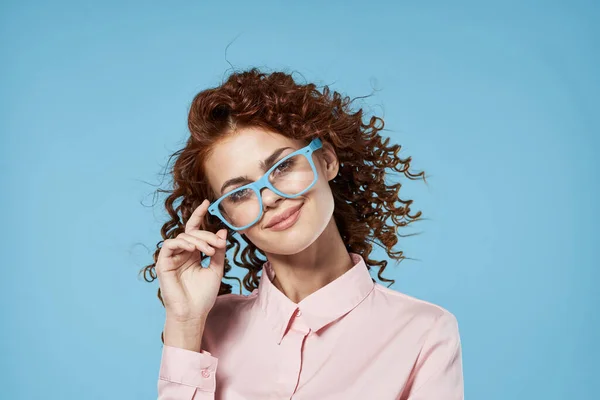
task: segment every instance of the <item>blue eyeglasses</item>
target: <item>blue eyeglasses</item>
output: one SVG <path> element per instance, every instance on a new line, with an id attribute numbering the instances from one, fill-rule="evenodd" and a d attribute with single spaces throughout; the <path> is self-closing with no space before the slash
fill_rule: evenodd
<path id="1" fill-rule="evenodd" d="M 218 217 L 230 228 L 237 231 L 245 229 L 255 224 L 263 215 L 262 189 L 267 188 L 280 196 L 287 198 L 295 198 L 306 192 L 316 183 L 318 176 L 312 157 L 313 152 L 323 146 L 320 138 L 315 138 L 306 146 L 287 155 L 275 164 L 258 180 L 235 189 L 225 194 L 211 204 L 207 209 L 210 214 Z"/>

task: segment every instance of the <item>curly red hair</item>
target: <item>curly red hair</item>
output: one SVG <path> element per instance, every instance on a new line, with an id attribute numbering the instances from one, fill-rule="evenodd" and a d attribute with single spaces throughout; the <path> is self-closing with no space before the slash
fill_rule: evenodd
<path id="1" fill-rule="evenodd" d="M 381 245 L 390 258 L 400 261 L 405 258 L 402 251 L 391 250 L 398 243 L 398 235 L 397 230 L 420 218 L 421 212 L 410 215 L 411 200 L 403 200 L 399 198 L 400 183 L 388 185 L 385 180 L 387 170 L 399 172 L 413 180 L 421 177 L 426 182 L 424 172 L 413 174 L 409 172 L 411 157 L 404 159 L 398 157 L 400 145 L 388 145 L 390 138 L 383 138 L 379 133 L 384 126 L 383 118 L 372 116 L 365 125 L 362 108 L 353 112 L 350 107 L 353 101 L 326 86 L 320 92 L 315 84 L 297 84 L 291 75 L 281 72 L 265 73 L 256 68 L 234 73 L 220 86 L 202 91 L 195 96 L 189 111 L 188 124 L 190 135 L 184 148 L 170 156 L 176 159 L 172 169 L 173 190 L 160 190 L 169 194 L 165 201 L 165 207 L 171 218 L 161 228 L 162 240 L 157 244 L 153 263 L 144 267 L 140 272 L 149 283 L 156 279 L 155 266 L 161 246 L 165 239 L 174 238 L 185 230 L 185 222 L 204 199 L 216 200 L 203 171 L 203 163 L 212 147 L 229 132 L 240 127 L 258 127 L 307 142 L 316 137 L 333 144 L 340 163 L 339 174 L 329 182 L 335 202 L 334 219 L 348 251 L 361 254 L 368 268 L 379 266 L 378 279 L 392 284 L 396 281 L 381 277 L 388 261 L 369 259 L 374 244 Z M 242 235 L 245 244 L 244 248 L 230 230 L 227 250 L 234 249 L 233 264 L 249 270 L 243 279 L 243 287 L 250 292 L 259 286 L 259 273 L 266 258 L 264 253 Z M 202 229 L 214 232 L 227 227 L 216 217 L 206 214 Z M 240 295 L 242 284 L 237 277 L 226 276 L 232 267 L 226 257 L 223 279 L 234 279 L 240 282 Z M 219 295 L 231 293 L 232 285 L 222 282 Z M 158 297 L 162 300 L 159 288 Z"/>

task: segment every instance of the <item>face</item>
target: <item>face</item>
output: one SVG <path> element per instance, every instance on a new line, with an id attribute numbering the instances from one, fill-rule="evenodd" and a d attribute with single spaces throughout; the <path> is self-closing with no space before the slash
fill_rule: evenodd
<path id="1" fill-rule="evenodd" d="M 263 215 L 255 224 L 244 230 L 237 231 L 240 234 L 244 234 L 252 243 L 265 252 L 286 255 L 298 253 L 313 243 L 325 229 L 332 217 L 334 209 L 334 200 L 328 182 L 338 174 L 339 166 L 333 147 L 323 140 L 323 147 L 313 152 L 312 156 L 318 176 L 316 183 L 306 192 L 296 198 L 286 198 L 278 195 L 268 188 L 262 189 Z M 266 170 L 261 167 L 261 163 L 281 148 L 285 148 L 274 161 L 276 162 L 307 144 L 257 127 L 240 128 L 215 145 L 212 152 L 205 162 L 205 170 L 211 187 L 216 198 L 241 186 L 257 180 L 265 174 Z M 272 218 L 295 207 L 300 207 L 294 223 L 287 227 L 266 227 Z M 227 181 L 238 177 L 247 177 L 248 181 L 238 183 L 221 188 Z"/>

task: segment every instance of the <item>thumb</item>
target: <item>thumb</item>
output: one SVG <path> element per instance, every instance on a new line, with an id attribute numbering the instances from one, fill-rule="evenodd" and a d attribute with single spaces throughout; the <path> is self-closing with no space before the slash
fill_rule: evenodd
<path id="1" fill-rule="evenodd" d="M 215 248 L 215 254 L 211 258 L 210 263 L 208 267 L 213 269 L 219 276 L 223 276 L 224 272 L 224 264 L 226 249 L 224 248 Z M 227 238 L 227 229 L 222 229 L 215 234 L 220 238 L 226 240 Z"/>

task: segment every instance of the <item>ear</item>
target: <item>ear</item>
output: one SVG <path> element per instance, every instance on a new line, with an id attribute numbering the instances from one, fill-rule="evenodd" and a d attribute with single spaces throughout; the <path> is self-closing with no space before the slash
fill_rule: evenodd
<path id="1" fill-rule="evenodd" d="M 322 140 L 322 148 L 321 155 L 320 159 L 323 170 L 328 181 L 330 181 L 338 175 L 339 169 L 339 161 L 334 147 L 329 142 Z"/>

